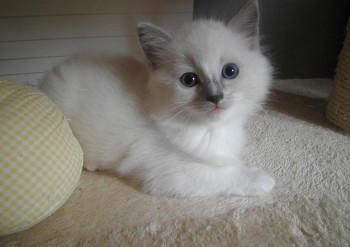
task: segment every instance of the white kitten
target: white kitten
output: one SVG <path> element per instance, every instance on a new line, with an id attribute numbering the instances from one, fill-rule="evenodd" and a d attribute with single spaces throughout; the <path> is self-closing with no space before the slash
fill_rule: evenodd
<path id="1" fill-rule="evenodd" d="M 270 64 L 259 50 L 257 39 L 258 31 L 257 24 L 258 14 L 256 4 L 245 6 L 231 22 L 228 27 L 219 22 L 208 20 L 197 21 L 185 26 L 172 36 L 161 29 L 150 24 L 142 23 L 137 26 L 140 42 L 149 61 L 149 66 L 131 58 L 98 59 L 84 58 L 74 58 L 56 67 L 46 75 L 40 86 L 58 106 L 69 120 L 71 126 L 85 153 L 84 167 L 89 170 L 109 170 L 135 178 L 141 182 L 143 190 L 154 194 L 181 197 L 223 195 L 259 195 L 272 189 L 275 181 L 262 169 L 245 167 L 239 156 L 244 145 L 244 124 L 250 114 L 254 112 L 259 104 L 266 96 L 271 76 Z"/>

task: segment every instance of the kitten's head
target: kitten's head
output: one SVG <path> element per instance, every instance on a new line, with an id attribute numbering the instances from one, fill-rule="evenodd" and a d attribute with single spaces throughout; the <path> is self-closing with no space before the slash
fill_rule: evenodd
<path id="1" fill-rule="evenodd" d="M 229 118 L 242 117 L 248 115 L 256 109 L 261 101 L 265 98 L 271 78 L 271 70 L 269 62 L 260 52 L 258 38 L 258 12 L 256 3 L 244 6 L 228 25 L 212 20 L 201 20 L 195 21 L 183 27 L 172 36 L 161 29 L 151 24 L 141 23 L 138 26 L 139 39 L 152 68 L 149 83 L 149 100 L 156 114 L 176 121 L 184 121 L 189 124 L 225 120 Z"/>

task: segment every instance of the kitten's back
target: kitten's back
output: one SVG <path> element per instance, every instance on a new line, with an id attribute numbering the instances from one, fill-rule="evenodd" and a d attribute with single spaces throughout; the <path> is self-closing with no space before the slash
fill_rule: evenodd
<path id="1" fill-rule="evenodd" d="M 38 87 L 47 94 L 60 109 L 69 121 L 71 127 L 81 144 L 85 154 L 85 161 L 92 163 L 99 161 L 98 164 L 111 162 L 117 158 L 118 154 L 123 152 L 125 147 L 132 143 L 137 135 L 137 125 L 142 125 L 144 120 L 140 106 L 142 105 L 142 96 L 147 80 L 148 73 L 145 65 L 135 59 L 126 57 L 112 58 L 84 57 L 74 57 L 58 65 L 46 74 Z M 111 154 L 117 156 L 111 158 Z M 130 133 L 135 133 L 135 135 L 130 135 Z"/>

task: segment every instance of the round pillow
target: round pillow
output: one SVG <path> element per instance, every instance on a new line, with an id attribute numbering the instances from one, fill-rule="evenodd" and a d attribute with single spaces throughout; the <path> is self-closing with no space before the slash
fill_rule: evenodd
<path id="1" fill-rule="evenodd" d="M 50 99 L 37 89 L 21 84 L 8 81 L 0 81 L 0 236 L 20 231 L 35 225 L 56 211 L 71 195 L 77 184 L 81 173 L 83 161 L 83 154 L 80 146 L 73 134 L 66 119 Z"/>

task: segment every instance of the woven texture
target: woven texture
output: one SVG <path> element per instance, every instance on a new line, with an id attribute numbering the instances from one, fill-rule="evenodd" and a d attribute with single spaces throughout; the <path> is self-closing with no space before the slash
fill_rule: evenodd
<path id="1" fill-rule="evenodd" d="M 38 90 L 24 85 L 6 81 L 0 81 L 0 202 L 0 236 L 27 228 L 39 222 L 51 214 L 66 201 L 73 191 L 81 173 L 83 158 L 82 151 L 77 141 L 73 135 L 67 121 L 55 105 L 42 93 Z"/>
<path id="2" fill-rule="evenodd" d="M 326 116 L 331 122 L 344 129 L 350 132 L 350 20 L 347 25 L 347 34 L 345 40 L 344 45 L 340 54 L 338 66 L 336 70 L 335 85 L 333 90 L 329 98 L 329 101 L 326 110 Z"/>

